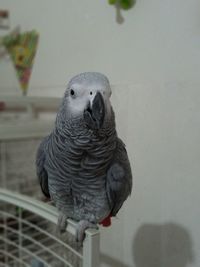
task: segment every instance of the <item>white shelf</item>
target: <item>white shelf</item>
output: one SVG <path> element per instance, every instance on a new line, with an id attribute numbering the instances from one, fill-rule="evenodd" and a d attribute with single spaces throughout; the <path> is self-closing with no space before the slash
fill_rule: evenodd
<path id="1" fill-rule="evenodd" d="M 42 114 L 49 114 L 49 112 L 56 114 L 61 100 L 60 98 L 45 97 L 41 97 L 11 96 L 0 96 L 0 102 L 5 103 L 5 110 L 0 112 L 1 117 L 0 118 L 0 140 L 9 140 L 29 138 L 35 138 L 42 137 L 47 135 L 53 130 L 55 118 L 47 119 L 42 118 Z M 39 113 L 41 116 L 38 120 Z"/>
<path id="2" fill-rule="evenodd" d="M 0 129 L 0 140 L 12 140 L 30 138 L 34 138 L 43 137 L 49 134 L 52 130 L 54 126 L 54 122 L 50 121 L 46 121 L 34 119 L 23 121 L 8 123 L 10 122 L 2 123 L 1 122 Z"/>
<path id="3" fill-rule="evenodd" d="M 53 109 L 57 109 L 60 103 L 61 99 L 56 97 L 38 97 L 20 96 L 8 96 L 0 95 L 0 102 L 5 102 L 6 106 L 6 107 L 10 108 L 15 107 L 27 107 L 27 104 L 32 105 L 34 105 L 35 108 L 43 108 L 47 109 L 49 108 Z"/>

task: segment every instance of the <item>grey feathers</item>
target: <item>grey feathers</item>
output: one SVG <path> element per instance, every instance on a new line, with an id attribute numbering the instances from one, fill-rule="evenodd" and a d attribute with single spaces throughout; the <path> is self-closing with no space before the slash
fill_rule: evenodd
<path id="1" fill-rule="evenodd" d="M 131 193 L 132 187 L 132 177 L 130 164 L 128 158 L 127 152 L 126 151 L 125 146 L 122 141 L 118 138 L 117 145 L 114 157 L 113 162 L 115 162 L 109 169 L 107 175 L 107 188 L 106 188 L 109 201 L 111 209 L 111 216 L 115 216 L 123 204 L 124 202 Z"/>
<path id="2" fill-rule="evenodd" d="M 117 136 L 115 125 L 115 119 L 110 100 L 111 91 L 108 79 L 104 75 L 97 73 L 84 73 L 74 77 L 68 84 L 65 94 L 57 115 L 55 127 L 50 135 L 43 140 L 38 150 L 36 163 L 37 167 L 37 172 L 42 190 L 47 197 L 49 194 L 60 212 L 64 215 L 78 221 L 83 220 L 85 225 L 85 221 L 96 224 L 100 222 L 110 214 L 115 216 L 128 196 L 131 192 L 132 184 L 132 178 L 130 165 L 125 147 L 123 143 Z"/>
<path id="3" fill-rule="evenodd" d="M 43 141 L 40 145 L 37 152 L 36 159 L 36 167 L 37 175 L 39 179 L 39 184 L 40 182 L 41 189 L 45 196 L 49 198 L 50 196 L 48 186 L 48 174 L 45 168 L 44 169 L 45 159 L 45 146 L 47 142 L 48 138 L 48 137 L 43 140 Z"/>

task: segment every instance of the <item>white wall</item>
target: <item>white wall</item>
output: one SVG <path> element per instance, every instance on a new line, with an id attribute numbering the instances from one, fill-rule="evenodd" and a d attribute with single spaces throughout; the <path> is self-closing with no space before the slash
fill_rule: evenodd
<path id="1" fill-rule="evenodd" d="M 125 24 L 119 25 L 115 22 L 115 9 L 107 5 L 107 0 L 94 1 L 90 0 L 79 1 L 67 0 L 45 0 L 41 1 L 21 0 L 16 1 L 8 0 L 1 0 L 1 7 L 9 8 L 11 13 L 11 26 L 21 25 L 22 30 L 37 29 L 41 34 L 39 48 L 31 81 L 31 87 L 50 86 L 59 87 L 65 85 L 68 79 L 73 75 L 84 70 L 95 70 L 103 72 L 109 76 L 112 83 L 155 83 L 166 81 L 199 81 L 200 55 L 199 45 L 200 41 L 199 13 L 200 7 L 200 2 L 196 0 L 185 1 L 181 0 L 167 1 L 151 0 L 153 1 L 138 0 L 136 6 L 131 10 L 123 13 L 125 20 Z M 18 86 L 10 63 L 0 64 L 1 76 L 1 86 Z M 9 72 L 9 80 L 7 77 Z"/>
<path id="2" fill-rule="evenodd" d="M 39 48 L 36 57 L 29 90 L 29 95 L 62 95 L 67 82 L 73 75 L 83 71 L 99 71 L 106 74 L 114 86 L 112 99 L 116 112 L 118 130 L 120 135 L 126 143 L 132 164 L 134 177 L 134 185 L 133 194 L 119 213 L 118 219 L 114 219 L 112 228 L 102 230 L 102 260 L 105 266 L 124 267 L 132 266 L 139 267 L 200 266 L 200 252 L 199 204 L 200 144 L 199 140 L 200 130 L 200 95 L 199 91 L 200 83 L 200 51 L 199 47 L 200 39 L 200 4 L 199 0 L 186 1 L 182 0 L 154 0 L 150 1 L 138 0 L 136 6 L 128 12 L 123 12 L 125 23 L 121 25 L 116 24 L 114 8 L 108 6 L 107 1 L 100 1 L 87 0 L 82 1 L 64 0 L 56 1 L 0 0 L 0 7 L 9 8 L 11 13 L 11 23 L 13 27 L 19 24 L 23 30 L 37 29 L 40 34 Z M 7 60 L 0 60 L 0 93 L 21 94 L 12 64 Z"/>

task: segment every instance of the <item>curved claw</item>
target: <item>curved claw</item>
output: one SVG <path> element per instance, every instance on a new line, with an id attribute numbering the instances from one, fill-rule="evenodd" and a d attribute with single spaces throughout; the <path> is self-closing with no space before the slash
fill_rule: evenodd
<path id="1" fill-rule="evenodd" d="M 85 237 L 85 230 L 89 228 L 98 229 L 98 226 L 97 225 L 86 220 L 82 220 L 77 224 L 76 233 L 76 241 L 82 243 Z"/>
<path id="2" fill-rule="evenodd" d="M 57 222 L 59 232 L 62 233 L 66 231 L 67 223 L 68 216 L 62 213 L 60 213 L 58 219 L 58 224 Z"/>

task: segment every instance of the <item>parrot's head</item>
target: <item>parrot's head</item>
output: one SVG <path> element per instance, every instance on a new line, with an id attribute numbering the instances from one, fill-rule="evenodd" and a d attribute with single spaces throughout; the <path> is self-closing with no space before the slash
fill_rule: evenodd
<path id="1" fill-rule="evenodd" d="M 67 109 L 66 111 L 70 117 L 75 118 L 82 117 L 89 128 L 94 129 L 99 129 L 102 127 L 105 120 L 108 119 L 111 114 L 112 110 L 110 100 L 111 93 L 111 89 L 108 78 L 104 75 L 100 73 L 94 72 L 88 72 L 79 74 L 71 79 L 68 85 L 65 93 L 64 100 L 66 104 Z"/>

